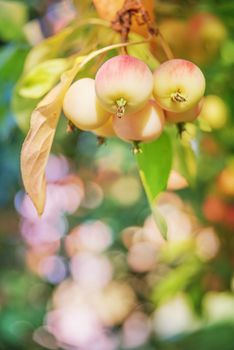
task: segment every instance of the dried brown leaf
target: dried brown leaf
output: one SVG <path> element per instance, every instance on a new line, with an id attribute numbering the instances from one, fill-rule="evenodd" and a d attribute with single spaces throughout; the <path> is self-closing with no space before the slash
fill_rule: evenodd
<path id="1" fill-rule="evenodd" d="M 121 10 L 126 2 L 125 0 L 93 0 L 94 5 L 100 18 L 110 21 L 114 20 L 118 11 Z M 154 19 L 153 10 L 154 12 L 154 1 L 152 0 L 141 0 L 142 4 L 144 7 L 148 12 L 152 20 Z M 135 20 L 133 22 L 133 27 L 132 29 L 140 34 L 145 34 L 143 33 L 142 32 L 142 28 L 137 24 Z"/>
<path id="2" fill-rule="evenodd" d="M 39 104 L 32 114 L 31 119 L 31 123 L 29 132 L 22 146 L 21 159 L 21 169 L 24 186 L 35 206 L 39 215 L 43 213 L 45 202 L 46 190 L 45 169 L 51 148 L 62 107 L 62 101 L 67 89 L 73 80 L 77 70 L 73 68 L 73 69 L 66 73 L 63 77 L 60 83 L 53 88 Z"/>

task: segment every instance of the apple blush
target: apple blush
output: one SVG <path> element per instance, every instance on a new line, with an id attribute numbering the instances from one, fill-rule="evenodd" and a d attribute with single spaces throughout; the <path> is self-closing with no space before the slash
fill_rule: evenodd
<path id="1" fill-rule="evenodd" d="M 146 64 L 142 61 L 134 57 L 127 55 L 120 55 L 112 58 L 105 62 L 99 69 L 96 75 L 95 82 L 95 87 L 98 100 L 105 109 L 120 118 L 129 113 L 135 112 L 143 108 L 152 94 L 153 86 L 153 77 L 152 73 Z"/>
<path id="2" fill-rule="evenodd" d="M 176 112 L 184 112 L 192 108 L 200 101 L 204 94 L 205 90 L 205 79 L 203 74 L 197 66 L 191 62 L 183 59 L 173 59 L 165 62 L 156 69 L 154 73 L 154 84 L 153 93 L 154 97 L 160 106 L 167 111 Z"/>

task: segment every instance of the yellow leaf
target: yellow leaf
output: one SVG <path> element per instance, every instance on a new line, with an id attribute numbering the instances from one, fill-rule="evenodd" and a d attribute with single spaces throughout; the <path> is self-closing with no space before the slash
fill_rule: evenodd
<path id="1" fill-rule="evenodd" d="M 25 64 L 24 70 L 24 74 L 25 73 L 29 72 L 32 68 L 36 66 L 43 61 L 51 59 L 57 56 L 62 49 L 68 37 L 73 31 L 74 29 L 71 27 L 67 27 L 57 34 L 44 40 L 39 44 L 33 48 L 31 50 L 27 57 Z"/>
<path id="2" fill-rule="evenodd" d="M 109 27 L 109 23 L 97 18 L 88 18 L 83 20 L 80 20 L 76 23 L 65 28 L 58 33 L 40 42 L 37 46 L 33 47 L 29 53 L 25 62 L 24 70 L 24 74 L 30 71 L 40 63 L 57 57 L 62 56 L 70 49 L 75 47 L 70 46 L 75 39 L 77 40 L 75 48 L 80 49 L 78 43 L 83 45 L 84 41 L 84 37 L 88 40 L 87 28 L 90 28 L 92 26 L 98 26 Z"/>
<path id="3" fill-rule="evenodd" d="M 62 73 L 67 69 L 68 69 L 72 62 L 71 60 L 63 58 L 56 59 L 52 59 L 41 63 L 35 67 L 27 74 L 21 79 L 19 88 L 18 93 L 23 97 L 34 99 L 40 98 L 48 92 L 54 85 L 59 79 Z"/>

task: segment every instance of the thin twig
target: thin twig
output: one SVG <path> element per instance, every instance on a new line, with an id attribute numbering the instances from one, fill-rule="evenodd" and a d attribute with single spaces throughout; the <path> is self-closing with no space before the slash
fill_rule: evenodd
<path id="1" fill-rule="evenodd" d="M 159 30 L 158 31 L 157 35 L 162 48 L 168 60 L 173 59 L 174 57 L 173 53 L 170 47 Z"/>

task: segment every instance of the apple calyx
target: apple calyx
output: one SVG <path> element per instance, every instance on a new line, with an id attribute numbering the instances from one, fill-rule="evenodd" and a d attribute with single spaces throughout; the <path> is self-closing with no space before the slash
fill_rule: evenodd
<path id="1" fill-rule="evenodd" d="M 132 150 L 134 155 L 141 154 L 143 152 L 140 146 L 140 141 L 133 141 L 133 146 Z"/>
<path id="2" fill-rule="evenodd" d="M 185 97 L 181 94 L 180 90 L 178 90 L 178 91 L 172 94 L 171 95 L 171 99 L 173 102 L 177 102 L 182 103 L 180 102 L 185 102 L 187 101 Z"/>
<path id="3" fill-rule="evenodd" d="M 116 101 L 117 112 L 116 110 L 116 115 L 118 118 L 122 118 L 124 116 L 125 112 L 125 107 L 127 103 L 127 101 L 123 98 L 121 98 Z"/>

